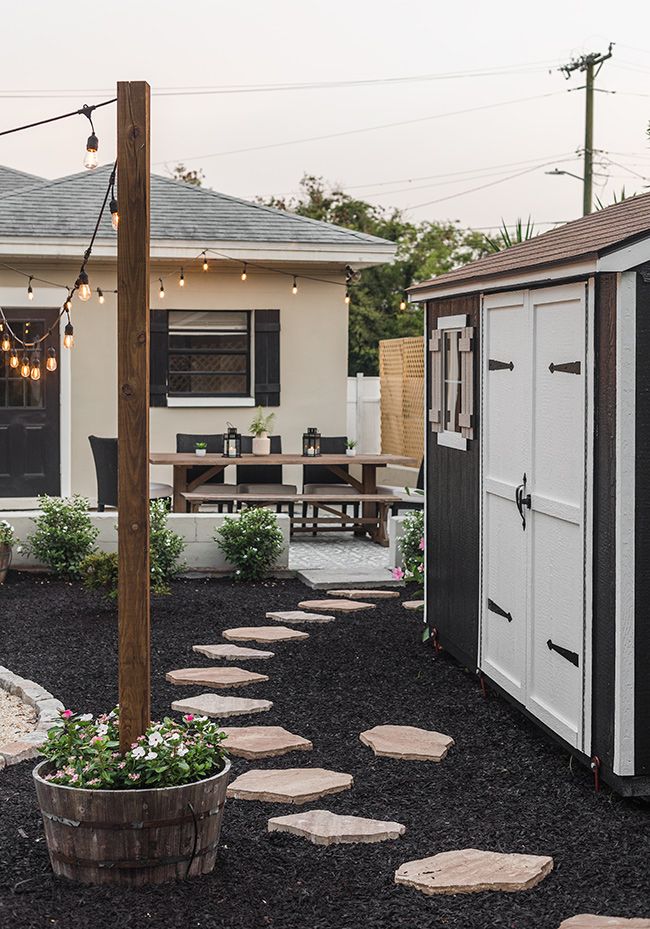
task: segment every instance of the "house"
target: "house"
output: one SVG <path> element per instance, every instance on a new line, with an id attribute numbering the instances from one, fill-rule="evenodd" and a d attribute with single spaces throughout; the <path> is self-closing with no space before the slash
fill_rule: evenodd
<path id="1" fill-rule="evenodd" d="M 229 422 L 245 433 L 258 403 L 276 411 L 274 431 L 282 436 L 284 452 L 298 452 L 305 427 L 315 425 L 325 434 L 345 434 L 348 321 L 346 272 L 393 260 L 395 243 L 154 175 L 151 181 L 151 449 L 174 451 L 177 433 L 222 433 Z M 107 208 L 87 267 L 92 296 L 86 303 L 74 295 L 71 312 L 74 346 L 70 351 L 63 346 L 66 315 L 57 320 L 69 286 L 75 281 L 109 183 L 109 166 L 50 181 L 0 166 L 0 305 L 15 332 L 33 339 L 54 328 L 39 354 L 43 375 L 35 382 L 10 366 L 10 352 L 4 352 L 0 372 L 0 509 L 32 507 L 38 493 L 96 495 L 95 475 L 88 435 L 117 435 L 116 337 L 116 237 Z M 49 349 L 56 350 L 57 370 L 44 370 Z M 152 478 L 169 482 L 171 475 L 161 468 Z"/>
<path id="2" fill-rule="evenodd" d="M 650 222 L 650 194 L 630 199 L 411 288 L 411 300 L 425 302 L 428 343 L 427 517 L 428 621 L 436 642 L 485 678 L 624 794 L 650 793 L 650 679 L 647 669 L 650 647 L 648 550 L 650 546 Z"/>

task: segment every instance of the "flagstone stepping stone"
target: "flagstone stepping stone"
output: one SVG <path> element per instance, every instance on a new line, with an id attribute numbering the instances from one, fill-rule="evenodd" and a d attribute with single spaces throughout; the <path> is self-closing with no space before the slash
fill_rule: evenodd
<path id="1" fill-rule="evenodd" d="M 642 918 L 626 918 L 594 915 L 592 914 L 580 914 L 563 921 L 557 929 L 650 929 L 650 919 Z"/>
<path id="2" fill-rule="evenodd" d="M 412 601 L 405 601 L 401 604 L 405 609 L 413 611 L 420 610 L 424 609 L 424 600 L 414 600 Z"/>
<path id="3" fill-rule="evenodd" d="M 224 630 L 222 634 L 225 639 L 235 641 L 254 641 L 261 642 L 298 641 L 307 639 L 310 635 L 305 632 L 289 628 L 285 626 L 261 626 L 257 627 L 241 627 Z"/>
<path id="4" fill-rule="evenodd" d="M 427 730 L 411 726 L 381 725 L 361 733 L 359 737 L 362 743 L 372 748 L 376 756 L 396 758 L 403 760 L 441 762 L 445 757 L 450 747 L 454 745 L 454 741 L 451 737 L 432 730 Z"/>
<path id="5" fill-rule="evenodd" d="M 265 617 L 278 622 L 297 623 L 326 623 L 334 621 L 336 617 L 320 613 L 312 613 L 301 610 L 293 610 L 291 611 L 267 612 Z"/>
<path id="6" fill-rule="evenodd" d="M 211 658 L 222 658 L 228 661 L 239 660 L 268 659 L 274 657 L 274 652 L 228 644 L 209 644 L 207 645 L 194 645 L 192 650 Z"/>
<path id="7" fill-rule="evenodd" d="M 400 596 L 399 592 L 394 590 L 364 589 L 357 590 L 351 589 L 335 589 L 325 591 L 329 597 L 339 597 L 354 600 L 379 599 L 397 598 Z"/>
<path id="8" fill-rule="evenodd" d="M 405 833 L 406 827 L 398 822 L 376 820 L 352 815 L 338 815 L 325 810 L 312 810 L 302 813 L 272 818 L 268 820 L 268 832 L 284 832 L 303 837 L 317 845 L 329 845 L 343 843 L 372 843 L 398 838 Z"/>
<path id="9" fill-rule="evenodd" d="M 171 671 L 166 674 L 166 681 L 176 685 L 207 685 L 224 688 L 244 686 L 269 680 L 268 676 L 240 668 L 224 667 L 213 667 L 211 668 L 188 668 Z"/>
<path id="10" fill-rule="evenodd" d="M 313 747 L 312 742 L 279 726 L 251 726 L 247 727 L 226 727 L 221 730 L 228 736 L 225 747 L 230 754 L 249 759 L 254 759 L 278 756 L 294 751 L 310 751 Z"/>
<path id="11" fill-rule="evenodd" d="M 301 804 L 313 801 L 321 797 L 338 793 L 351 788 L 353 781 L 352 775 L 320 768 L 290 768 L 286 769 L 255 769 L 245 772 L 228 785 L 226 796 L 235 799 Z"/>
<path id="12" fill-rule="evenodd" d="M 219 718 L 260 713 L 271 709 L 273 703 L 269 700 L 234 697 L 228 697 L 212 693 L 204 693 L 187 699 L 172 702 L 172 710 L 180 712 Z"/>
<path id="13" fill-rule="evenodd" d="M 507 854 L 470 848 L 440 853 L 430 857 L 403 863 L 395 873 L 395 882 L 417 889 L 427 895 L 440 894 L 474 893 L 484 891 L 516 892 L 530 889 L 542 881 L 554 867 L 552 857 L 521 854 Z"/>
<path id="14" fill-rule="evenodd" d="M 326 599 L 322 600 L 309 600 L 300 602 L 298 605 L 301 609 L 328 612 L 354 612 L 366 609 L 375 609 L 377 604 L 356 601 L 345 599 Z"/>

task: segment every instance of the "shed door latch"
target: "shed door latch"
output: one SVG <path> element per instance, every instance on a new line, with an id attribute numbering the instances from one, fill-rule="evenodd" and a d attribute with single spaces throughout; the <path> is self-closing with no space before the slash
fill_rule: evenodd
<path id="1" fill-rule="evenodd" d="M 524 511 L 524 507 L 531 509 L 532 505 L 531 495 L 526 493 L 527 477 L 525 472 L 521 484 L 515 489 L 515 500 L 518 511 L 522 521 L 522 528 L 525 532 L 526 526 L 526 517 Z"/>

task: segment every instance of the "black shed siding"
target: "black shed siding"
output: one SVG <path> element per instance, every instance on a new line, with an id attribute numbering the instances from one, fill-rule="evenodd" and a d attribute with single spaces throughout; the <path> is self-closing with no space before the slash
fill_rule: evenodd
<path id="1" fill-rule="evenodd" d="M 480 336 L 480 296 L 476 294 L 432 301 L 427 304 L 427 376 L 430 377 L 428 339 L 439 317 L 460 314 L 468 316 L 468 325 L 475 327 L 474 354 L 475 412 L 474 439 L 468 441 L 468 449 L 464 451 L 439 445 L 427 421 L 425 425 L 427 432 L 426 446 L 427 458 L 426 488 L 427 510 L 427 614 L 429 626 L 437 631 L 439 644 L 471 670 L 477 668 L 480 553 L 479 521 L 480 431 L 479 415 L 480 393 L 479 382 Z"/>

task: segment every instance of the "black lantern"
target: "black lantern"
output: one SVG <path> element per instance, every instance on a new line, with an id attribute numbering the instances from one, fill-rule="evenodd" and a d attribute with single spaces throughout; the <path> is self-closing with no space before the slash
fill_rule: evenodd
<path id="1" fill-rule="evenodd" d="M 241 435 L 234 426 L 228 424 L 229 427 L 227 432 L 223 435 L 223 456 L 229 458 L 236 458 L 241 457 Z"/>
<path id="2" fill-rule="evenodd" d="M 321 452 L 320 444 L 321 436 L 316 427 L 308 427 L 307 431 L 303 435 L 303 456 L 310 457 L 315 457 L 320 456 Z"/>

